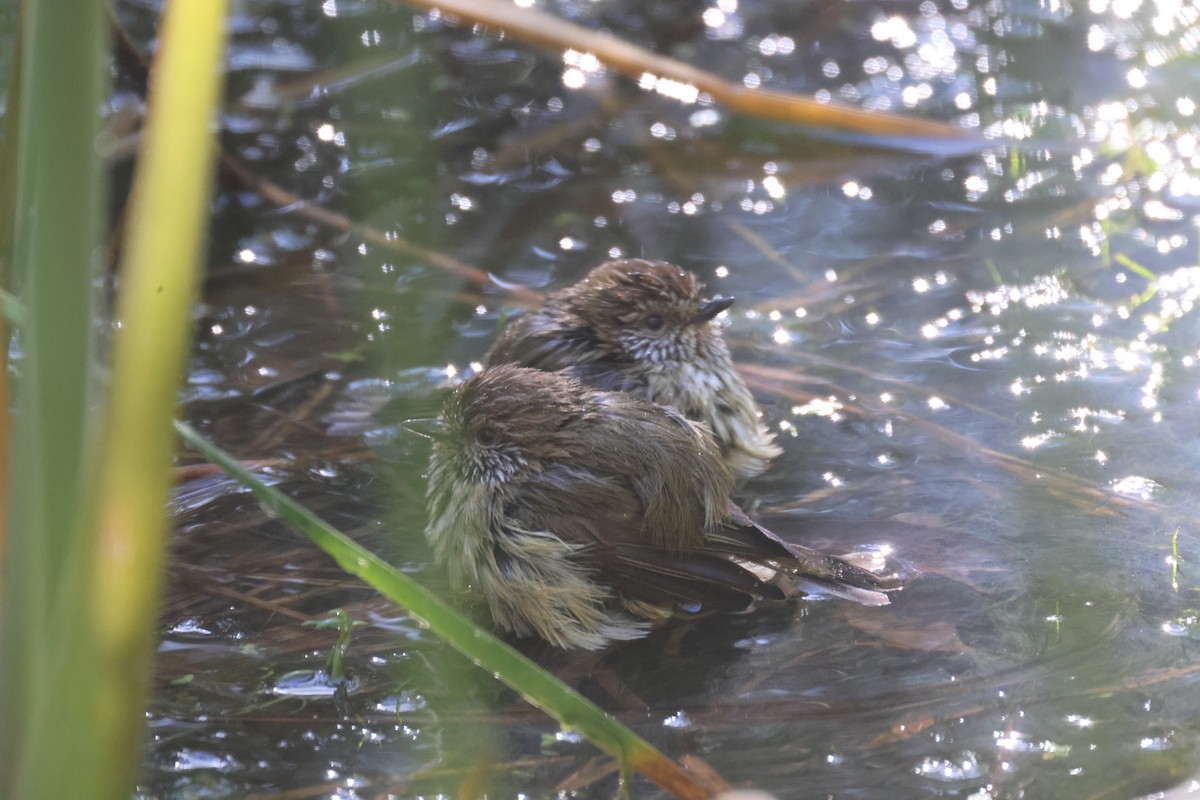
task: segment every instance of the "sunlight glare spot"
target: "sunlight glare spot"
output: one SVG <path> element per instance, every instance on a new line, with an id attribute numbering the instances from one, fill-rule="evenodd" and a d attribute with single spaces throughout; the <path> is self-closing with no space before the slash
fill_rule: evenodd
<path id="1" fill-rule="evenodd" d="M 936 411 L 946 409 L 948 406 L 946 402 L 939 397 L 934 396 L 928 399 L 927 404 L 930 409 Z"/>
<path id="2" fill-rule="evenodd" d="M 1021 439 L 1021 445 L 1025 448 L 1031 450 L 1036 449 L 1047 443 L 1054 436 L 1050 433 L 1042 433 L 1026 436 Z"/>
<path id="3" fill-rule="evenodd" d="M 650 126 L 650 132 L 652 136 L 657 139 L 663 139 L 667 141 L 674 141 L 677 135 L 674 128 L 661 122 L 656 122 Z"/>
<path id="4" fill-rule="evenodd" d="M 1149 500 L 1161 485 L 1151 479 L 1140 476 L 1130 475 L 1112 481 L 1109 485 L 1116 494 L 1142 500 Z"/>
<path id="5" fill-rule="evenodd" d="M 988 182 L 985 177 L 978 175 L 970 175 L 964 181 L 964 187 L 968 192 L 982 193 L 986 192 L 988 187 Z"/>
<path id="6" fill-rule="evenodd" d="M 457 367 L 453 364 L 447 364 L 444 370 L 446 377 L 452 379 L 458 375 L 458 371 Z"/>
<path id="7" fill-rule="evenodd" d="M 570 67 L 575 67 L 584 72 L 600 72 L 600 60 L 592 53 L 581 53 L 580 50 L 568 49 L 563 55 L 563 64 Z"/>
<path id="8" fill-rule="evenodd" d="M 563 70 L 562 79 L 563 85 L 569 89 L 580 89 L 586 84 L 586 75 L 581 69 L 574 67 Z"/>
<path id="9" fill-rule="evenodd" d="M 894 16 L 887 19 L 875 22 L 871 28 L 871 35 L 877 41 L 891 40 L 891 45 L 899 49 L 905 49 L 913 46 L 917 40 L 916 35 L 910 27 L 907 20 L 900 16 Z"/>
<path id="10" fill-rule="evenodd" d="M 1166 634 L 1172 636 L 1190 636 L 1192 627 L 1196 624 L 1197 620 L 1196 616 L 1192 615 L 1185 616 L 1163 622 L 1160 629 Z"/>
<path id="11" fill-rule="evenodd" d="M 791 410 L 792 414 L 798 416 L 822 416 L 837 419 L 839 411 L 843 408 L 843 404 L 834 397 L 825 398 L 815 398 L 800 406 L 793 406 Z"/>
<path id="12" fill-rule="evenodd" d="M 664 96 L 675 99 L 687 104 L 695 103 L 699 98 L 699 90 L 694 86 L 668 78 L 655 76 L 651 73 L 643 73 L 639 80 L 639 88 L 648 91 L 653 91 Z"/>
<path id="13" fill-rule="evenodd" d="M 781 327 L 775 330 L 772 336 L 773 341 L 777 344 L 782 345 L 788 344 L 791 340 L 791 334 L 786 329 Z"/>
<path id="14" fill-rule="evenodd" d="M 679 711 L 663 720 L 663 726 L 671 728 L 685 728 L 690 727 L 693 723 L 684 711 Z"/>

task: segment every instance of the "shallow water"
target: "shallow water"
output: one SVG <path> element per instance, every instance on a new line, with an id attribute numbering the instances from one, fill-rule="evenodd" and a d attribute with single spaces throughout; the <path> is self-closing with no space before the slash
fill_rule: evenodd
<path id="1" fill-rule="evenodd" d="M 226 175 L 216 207 L 206 304 L 186 393 L 189 418 L 313 509 L 449 594 L 421 539 L 424 448 L 388 423 L 435 410 L 443 389 L 474 368 L 524 287 L 551 291 L 613 255 L 669 259 L 698 272 L 713 292 L 737 296 L 725 333 L 787 451 L 742 497 L 784 538 L 837 551 L 882 550 L 906 575 L 906 587 L 889 609 L 864 609 L 827 599 L 693 624 L 586 659 L 528 645 L 531 653 L 673 756 L 697 755 L 730 782 L 790 797 L 1136 798 L 1167 790 L 1200 791 L 1196 691 L 1200 530 L 1195 520 L 1200 339 L 1199 6 L 1172 3 L 936 0 L 874 4 L 560 2 L 539 7 L 739 81 L 952 122 L 989 137 L 980 155 L 873 146 L 665 99 L 613 75 L 396 5 L 246 1 L 235 23 L 222 147 L 249 170 L 362 226 L 348 231 L 313 220 Z M 617 780 L 597 751 L 466 666 L 397 609 L 375 599 L 225 480 L 210 476 L 187 482 L 177 495 L 178 535 L 150 724 L 145 796 L 371 797 L 458 794 L 484 784 L 494 796 L 613 795 Z M 322 672 L 337 633 L 304 625 L 341 606 L 362 623 L 347 651 L 348 680 L 331 683 Z M 124 2 L 120 17 L 137 43 L 150 37 L 155 2 Z M 482 288 L 447 270 L 445 256 L 493 274 Z"/>

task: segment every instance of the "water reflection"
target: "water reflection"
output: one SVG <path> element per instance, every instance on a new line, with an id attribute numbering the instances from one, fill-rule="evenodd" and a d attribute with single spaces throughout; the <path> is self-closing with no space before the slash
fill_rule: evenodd
<path id="1" fill-rule="evenodd" d="M 553 54 L 453 25 L 441 15 L 370 3 L 252 0 L 236 20 L 224 148 L 264 177 L 350 221 L 338 228 L 231 180 L 219 198 L 204 323 L 186 392 L 190 415 L 248 458 L 271 458 L 271 478 L 443 590 L 420 544 L 423 449 L 397 435 L 396 420 L 429 414 L 443 388 L 475 370 L 506 316 L 534 300 L 516 288 L 558 289 L 607 257 L 638 256 L 676 260 L 737 300 L 726 331 L 787 452 L 746 494 L 773 530 L 813 546 L 886 556 L 910 582 L 894 608 L 862 610 L 827 601 L 716 621 L 614 651 L 597 666 L 547 651 L 536 654 L 674 754 L 698 752 L 731 782 L 814 796 L 1133 797 L 1179 784 L 1196 769 L 1194 674 L 1197 445 L 1200 156 L 1194 69 L 1200 10 L 1185 3 L 925 0 L 888 5 L 698 2 L 679 5 L 549 2 L 537 6 L 698 65 L 742 86 L 810 92 L 819 99 L 943 118 L 992 138 L 982 156 L 899 155 L 804 138 L 791 128 L 740 118 L 660 74 L 625 81 L 587 51 Z M 573 776 L 588 793 L 612 788 L 577 776 L 594 751 L 506 697 L 484 722 L 446 676 L 449 658 L 411 619 L 363 594 L 222 480 L 199 477 L 178 496 L 181 540 L 161 657 L 148 795 L 284 790 L 439 792 L 458 787 L 466 768 L 431 769 L 494 727 L 494 761 L 523 764 L 500 788 L 546 795 Z M 340 605 L 370 624 L 347 655 L 356 679 L 340 696 L 319 681 L 329 642 L 300 624 Z M 148 42 L 152 3 L 119 3 L 123 25 Z M 494 277 L 481 285 L 427 253 L 442 253 Z M 491 684 L 470 689 L 468 701 L 495 699 Z"/>

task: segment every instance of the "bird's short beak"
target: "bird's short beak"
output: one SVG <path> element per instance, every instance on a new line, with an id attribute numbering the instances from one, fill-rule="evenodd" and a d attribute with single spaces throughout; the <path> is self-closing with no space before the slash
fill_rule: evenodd
<path id="1" fill-rule="evenodd" d="M 447 437 L 447 430 L 444 421 L 440 418 L 417 418 L 406 420 L 400 423 L 401 427 L 410 432 L 436 442 L 444 441 Z"/>
<path id="2" fill-rule="evenodd" d="M 718 296 L 700 304 L 699 308 L 695 316 L 691 320 L 692 324 L 701 324 L 712 320 L 719 314 L 732 306 L 736 298 L 730 297 Z"/>

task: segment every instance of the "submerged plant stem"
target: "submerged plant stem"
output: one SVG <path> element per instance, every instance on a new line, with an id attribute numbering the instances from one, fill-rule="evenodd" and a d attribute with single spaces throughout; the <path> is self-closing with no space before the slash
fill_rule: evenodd
<path id="1" fill-rule="evenodd" d="M 573 50 L 594 54 L 604 66 L 663 94 L 692 102 L 702 93 L 736 112 L 764 119 L 810 126 L 817 129 L 854 133 L 877 137 L 900 148 L 971 151 L 983 148 L 984 138 L 966 129 L 930 120 L 821 102 L 814 97 L 763 89 L 751 89 L 722 79 L 713 73 L 610 36 L 606 36 L 537 9 L 520 7 L 500 0 L 404 0 L 411 5 L 440 10 L 473 23 L 491 26 L 515 38 L 559 52 Z"/>

